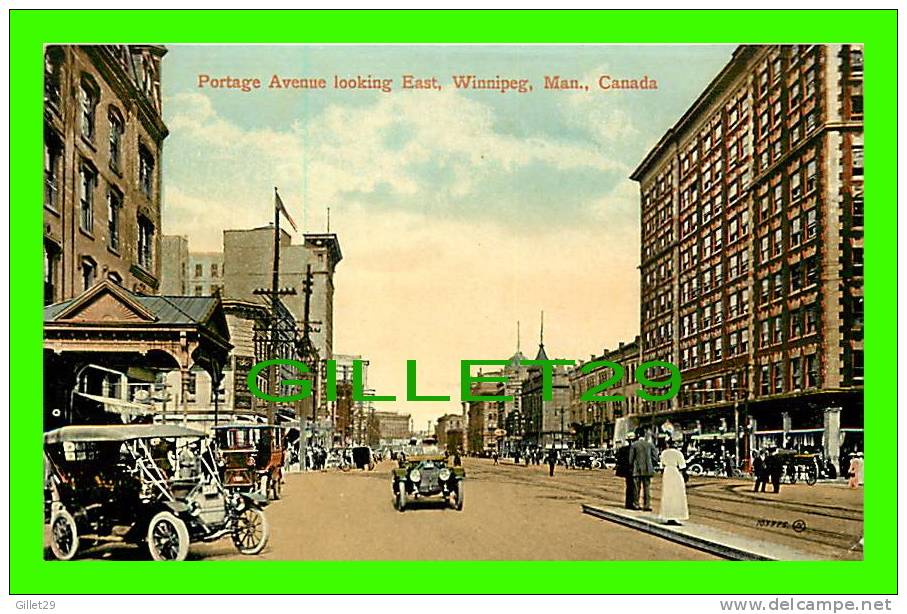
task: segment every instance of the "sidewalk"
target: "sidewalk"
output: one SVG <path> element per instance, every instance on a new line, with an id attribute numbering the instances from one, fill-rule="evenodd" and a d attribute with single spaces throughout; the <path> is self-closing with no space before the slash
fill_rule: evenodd
<path id="1" fill-rule="evenodd" d="M 592 516 L 628 527 L 731 560 L 767 561 L 772 560 L 821 560 L 819 557 L 772 542 L 752 539 L 700 524 L 688 522 L 678 526 L 664 524 L 655 513 L 608 506 L 593 506 L 584 504 L 582 508 L 583 512 Z"/>

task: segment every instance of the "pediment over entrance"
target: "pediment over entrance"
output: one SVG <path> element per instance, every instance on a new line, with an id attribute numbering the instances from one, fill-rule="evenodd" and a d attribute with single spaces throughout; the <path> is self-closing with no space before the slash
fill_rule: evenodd
<path id="1" fill-rule="evenodd" d="M 73 301 L 59 312 L 52 320 L 58 322 L 74 322 L 123 323 L 154 322 L 158 319 L 147 309 L 118 286 L 108 281 L 104 281 Z"/>

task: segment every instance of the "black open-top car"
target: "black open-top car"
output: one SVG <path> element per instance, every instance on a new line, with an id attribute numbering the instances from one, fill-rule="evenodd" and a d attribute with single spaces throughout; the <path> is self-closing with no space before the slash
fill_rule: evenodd
<path id="1" fill-rule="evenodd" d="M 449 467 L 445 456 L 437 451 L 436 447 L 425 446 L 421 453 L 410 456 L 400 460 L 399 465 L 393 472 L 393 491 L 395 508 L 401 512 L 405 510 L 409 501 L 429 496 L 438 496 L 447 501 L 454 509 L 462 510 L 464 502 L 464 488 L 465 470 L 461 467 Z"/>

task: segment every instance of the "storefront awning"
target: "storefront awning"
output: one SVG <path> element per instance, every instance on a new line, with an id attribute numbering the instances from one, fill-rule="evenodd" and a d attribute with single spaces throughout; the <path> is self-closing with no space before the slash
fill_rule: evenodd
<path id="1" fill-rule="evenodd" d="M 89 394 L 80 392 L 75 392 L 77 396 L 85 398 L 103 405 L 106 411 L 126 415 L 151 415 L 156 413 L 154 406 L 135 403 L 120 399 Z"/>

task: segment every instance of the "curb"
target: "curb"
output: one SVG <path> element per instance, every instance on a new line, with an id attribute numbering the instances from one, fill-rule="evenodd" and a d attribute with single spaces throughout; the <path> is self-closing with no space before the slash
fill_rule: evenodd
<path id="1" fill-rule="evenodd" d="M 777 557 L 747 549 L 697 536 L 679 532 L 653 521 L 637 518 L 598 507 L 582 504 L 582 512 L 598 518 L 616 523 L 634 529 L 729 560 L 750 561 L 768 561 L 779 560 Z"/>

